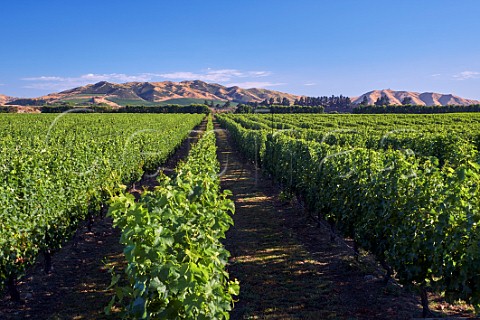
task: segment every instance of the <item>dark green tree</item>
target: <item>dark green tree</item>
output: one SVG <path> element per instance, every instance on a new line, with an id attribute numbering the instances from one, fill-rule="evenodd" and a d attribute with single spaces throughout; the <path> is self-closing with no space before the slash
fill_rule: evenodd
<path id="1" fill-rule="evenodd" d="M 413 99 L 410 97 L 405 97 L 402 101 L 402 105 L 409 105 L 413 104 Z"/>
<path id="2" fill-rule="evenodd" d="M 281 104 L 284 106 L 290 106 L 290 102 L 288 98 L 284 97 L 282 100 Z"/>
<path id="3" fill-rule="evenodd" d="M 375 103 L 375 105 L 380 106 L 385 105 L 389 105 L 390 103 L 390 101 L 388 97 L 384 95 L 383 94 L 380 98 L 379 97 Z"/>
<path id="4" fill-rule="evenodd" d="M 360 104 L 361 105 L 368 105 L 368 99 L 366 95 L 364 95 L 362 100 Z"/>

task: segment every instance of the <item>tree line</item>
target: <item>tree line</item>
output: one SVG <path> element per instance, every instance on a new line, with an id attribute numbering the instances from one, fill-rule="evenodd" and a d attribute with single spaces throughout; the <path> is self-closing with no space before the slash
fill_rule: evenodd
<path id="1" fill-rule="evenodd" d="M 342 95 L 338 96 L 332 95 L 333 96 L 305 97 L 301 97 L 293 101 L 293 106 L 312 107 L 324 107 L 326 110 L 331 109 L 340 109 L 336 111 L 344 109 L 352 108 L 352 103 L 349 97 L 346 97 Z M 249 104 L 255 106 L 269 106 L 276 105 L 287 106 L 291 106 L 292 102 L 287 98 L 283 98 L 277 97 L 275 100 L 273 97 L 258 103 Z"/>
<path id="2" fill-rule="evenodd" d="M 79 113 L 84 112 L 111 113 L 175 113 L 206 114 L 211 112 L 208 106 L 201 104 L 193 104 L 185 106 L 177 105 L 153 106 L 128 106 L 114 109 L 107 104 L 103 104 L 103 103 L 86 107 L 77 107 L 69 103 L 62 103 L 58 104 L 46 105 L 40 108 L 42 113 L 60 113 L 77 109 Z"/>
<path id="3" fill-rule="evenodd" d="M 324 113 L 326 109 L 322 106 L 307 106 L 293 105 L 289 106 L 277 105 L 272 105 L 268 107 L 263 106 L 256 108 L 250 105 L 244 104 L 239 104 L 234 112 L 238 114 L 255 113 L 273 113 L 277 114 L 300 113 Z"/>
<path id="4" fill-rule="evenodd" d="M 331 95 L 333 96 L 305 97 L 301 97 L 292 101 L 285 97 L 269 98 L 259 102 L 249 102 L 238 105 L 236 113 L 253 113 L 257 110 L 264 108 L 275 109 L 270 112 L 279 113 L 310 113 L 335 112 L 351 112 L 353 105 L 349 97 Z"/>

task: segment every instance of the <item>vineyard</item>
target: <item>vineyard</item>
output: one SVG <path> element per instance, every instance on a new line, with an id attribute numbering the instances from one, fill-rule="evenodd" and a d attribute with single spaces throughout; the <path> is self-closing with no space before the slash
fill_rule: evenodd
<path id="1" fill-rule="evenodd" d="M 309 293 L 304 298 L 311 314 L 343 318 L 336 310 L 326 312 L 330 299 L 321 307 L 322 298 L 339 292 L 327 290 L 326 280 L 317 268 L 303 243 L 299 245 L 291 230 L 275 224 L 284 207 L 261 202 L 268 198 L 257 184 L 257 168 L 280 187 L 282 199 L 294 199 L 330 235 L 347 239 L 357 259 L 368 254 L 383 268 L 384 284 L 394 282 L 418 293 L 425 317 L 430 315 L 428 295 L 434 293 L 451 302 L 462 300 L 480 312 L 480 114 L 411 115 L 223 114 L 216 115 L 216 128 L 223 127 L 227 131 L 214 130 L 213 117 L 197 114 L 67 114 L 9 115 L 0 116 L 0 189 L 0 274 L 1 286 L 16 303 L 22 300 L 16 283 L 41 260 L 45 272 L 50 273 L 56 253 L 83 228 L 90 228 L 96 218 L 110 221 L 121 235 L 117 240 L 123 247 L 124 270 L 110 269 L 109 282 L 114 295 L 105 307 L 105 317 L 144 319 L 224 319 L 263 315 L 281 308 L 282 301 L 289 301 L 290 316 L 304 307 L 297 303 L 302 291 Z M 197 140 L 172 172 L 156 170 L 177 152 L 193 129 L 202 123 Z M 254 173 L 240 178 L 240 168 L 229 167 L 230 141 L 254 166 Z M 264 300 L 270 304 L 256 315 L 249 305 L 235 314 L 234 302 Z M 146 178 L 155 176 L 156 187 L 142 190 L 136 198 L 129 186 Z M 251 291 L 256 277 L 261 278 L 265 273 L 264 295 Z M 245 215 L 242 226 L 231 228 L 238 216 L 237 209 Z M 294 285 L 294 268 L 307 279 Z M 247 249 L 243 258 L 251 263 L 243 263 L 235 244 Z M 282 252 L 286 265 L 272 258 L 273 252 Z M 220 173 L 219 154 L 224 154 L 222 162 L 227 178 Z M 235 280 L 241 268 L 250 279 Z M 282 244 L 297 251 L 281 251 Z M 225 181 L 235 193 L 225 190 Z M 276 279 L 287 287 L 276 287 Z M 264 266 L 259 252 L 266 256 Z"/>
<path id="2" fill-rule="evenodd" d="M 480 244 L 479 211 L 480 193 L 479 134 L 480 116 L 452 115 L 411 116 L 297 115 L 222 115 L 218 119 L 230 133 L 240 150 L 275 179 L 285 192 L 296 196 L 321 220 L 328 221 L 332 229 L 354 240 L 356 249 L 361 248 L 374 254 L 386 271 L 386 282 L 394 274 L 400 283 L 418 290 L 421 296 L 425 316 L 429 314 L 427 291 L 442 292 L 448 301 L 464 300 L 480 309 Z"/>
<path id="3" fill-rule="evenodd" d="M 18 301 L 20 297 L 15 287 L 15 282 L 36 259 L 40 253 L 45 256 L 45 270 L 49 271 L 52 251 L 59 249 L 66 241 L 70 239 L 81 222 L 99 213 L 109 198 L 108 191 L 123 183 L 130 183 L 139 179 L 145 171 L 153 171 L 170 156 L 174 150 L 187 136 L 190 130 L 202 121 L 203 115 L 138 115 L 134 118 L 128 115 L 72 114 L 51 115 L 5 115 L 0 118 L 0 176 L 2 181 L 0 205 L 2 209 L 0 229 L 0 278 L 6 285 L 13 299 Z"/>

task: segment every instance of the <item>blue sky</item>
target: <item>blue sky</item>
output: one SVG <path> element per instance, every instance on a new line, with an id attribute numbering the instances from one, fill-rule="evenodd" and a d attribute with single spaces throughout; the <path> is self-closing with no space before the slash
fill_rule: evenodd
<path id="1" fill-rule="evenodd" d="M 115 82 L 172 80 L 177 81 L 197 79 L 242 87 L 259 87 L 312 96 L 339 94 L 355 96 L 374 89 L 385 89 L 453 93 L 466 98 L 480 99 L 480 0 L 405 0 L 401 1 L 379 0 L 340 0 L 336 1 L 306 0 L 286 1 L 282 0 L 202 1 L 194 0 L 160 1 L 111 1 L 3 0 L 0 16 L 0 34 L 2 41 L 0 52 L 0 93 L 16 96 L 32 97 L 103 80 Z"/>

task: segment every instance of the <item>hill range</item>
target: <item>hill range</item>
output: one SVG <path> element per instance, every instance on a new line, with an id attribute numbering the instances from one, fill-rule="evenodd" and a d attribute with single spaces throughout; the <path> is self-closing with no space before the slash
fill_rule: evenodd
<path id="1" fill-rule="evenodd" d="M 202 103 L 206 100 L 218 103 L 229 101 L 238 103 L 259 102 L 273 98 L 277 101 L 286 98 L 292 103 L 302 96 L 276 91 L 256 88 L 244 89 L 237 86 L 228 87 L 218 84 L 196 80 L 192 81 L 173 82 L 169 81 L 159 82 L 132 82 L 117 84 L 104 81 L 75 88 L 57 93 L 53 93 L 37 98 L 17 100 L 11 97 L 0 95 L 0 105 L 6 104 L 19 105 L 30 105 L 69 101 L 76 103 L 101 102 L 106 103 L 114 107 L 129 105 L 153 105 Z M 401 104 L 406 97 L 411 98 L 412 104 L 421 105 L 461 105 L 480 104 L 480 101 L 462 98 L 451 94 L 429 93 L 423 93 L 404 91 L 396 91 L 387 89 L 371 91 L 357 97 L 352 97 L 352 102 L 358 104 L 366 97 L 369 104 L 373 104 L 380 97 L 387 96 L 391 104 Z"/>
<path id="2" fill-rule="evenodd" d="M 11 97 L 4 95 L 0 94 L 0 105 L 3 105 L 7 103 L 15 100 L 16 98 Z"/>
<path id="3" fill-rule="evenodd" d="M 118 84 L 103 81 L 95 84 L 91 84 L 84 86 L 32 99 L 22 99 L 21 104 L 31 101 L 44 101 L 49 103 L 53 102 L 70 101 L 78 103 L 87 102 L 103 102 L 112 105 L 148 105 L 202 103 L 206 100 L 220 102 L 231 101 L 239 103 L 256 102 L 260 102 L 270 98 L 279 99 L 287 98 L 292 102 L 301 96 L 264 89 L 243 89 L 236 86 L 228 87 L 217 84 L 196 80 L 192 81 L 173 82 L 169 81 L 161 82 L 133 82 Z M 17 102 L 12 100 L 11 105 Z"/>
<path id="4" fill-rule="evenodd" d="M 412 103 L 411 104 L 423 106 L 434 106 L 457 105 L 465 105 L 480 104 L 480 101 L 476 100 L 462 98 L 451 94 L 444 94 L 429 92 L 422 93 L 405 91 L 396 91 L 388 89 L 383 90 L 376 90 L 368 92 L 358 97 L 351 98 L 353 103 L 359 104 L 363 101 L 364 97 L 367 97 L 368 103 L 373 104 L 380 98 L 383 96 L 387 96 L 391 104 L 401 105 L 405 98 L 410 98 Z"/>

